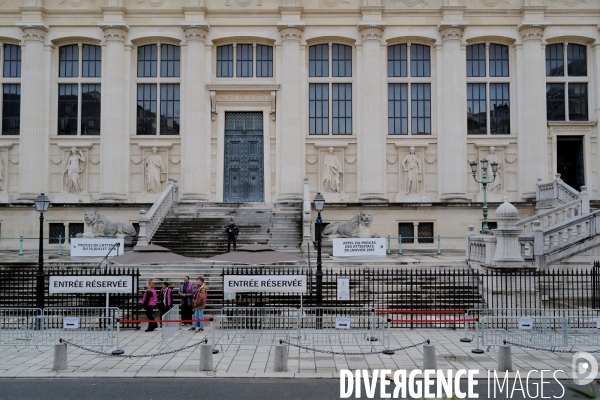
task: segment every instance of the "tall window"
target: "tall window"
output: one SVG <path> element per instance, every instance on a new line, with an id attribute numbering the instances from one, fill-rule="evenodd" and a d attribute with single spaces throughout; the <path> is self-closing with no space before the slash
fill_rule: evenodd
<path id="1" fill-rule="evenodd" d="M 588 90 L 589 78 L 587 72 L 587 47 L 583 45 L 568 43 L 546 45 L 547 106 L 547 121 L 588 121 Z M 567 68 L 563 67 L 567 59 Z"/>
<path id="2" fill-rule="evenodd" d="M 137 126 L 136 131 L 138 135 L 178 135 L 180 123 L 180 46 L 159 43 L 137 47 Z"/>
<path id="3" fill-rule="evenodd" d="M 309 46 L 309 135 L 327 135 L 331 133 L 335 135 L 352 135 L 352 47 L 342 44 L 329 43 Z"/>
<path id="4" fill-rule="evenodd" d="M 100 83 L 101 73 L 101 50 L 100 46 L 81 43 L 59 47 L 58 90 L 58 124 L 57 131 L 58 135 L 100 135 L 101 87 Z"/>
<path id="5" fill-rule="evenodd" d="M 388 135 L 430 135 L 432 131 L 431 126 L 431 55 L 429 46 L 408 43 L 388 46 Z"/>
<path id="6" fill-rule="evenodd" d="M 2 107 L 0 111 L 2 122 L 2 135 L 19 135 L 20 131 L 20 94 L 21 88 L 20 84 L 21 80 L 21 46 L 7 44 L 3 46 L 0 44 L 0 58 L 2 61 L 0 65 L 2 69 L 0 84 L 2 95 Z"/>
<path id="7" fill-rule="evenodd" d="M 467 134 L 510 134 L 510 96 L 509 63 L 509 48 L 505 45 L 489 43 L 481 43 L 467 46 L 466 57 L 467 73 Z"/>
<path id="8" fill-rule="evenodd" d="M 252 77 L 261 78 L 273 77 L 273 46 L 252 43 L 239 43 L 217 46 L 216 56 L 217 62 L 216 69 L 217 71 L 216 76 L 222 78 L 254 78 Z"/>

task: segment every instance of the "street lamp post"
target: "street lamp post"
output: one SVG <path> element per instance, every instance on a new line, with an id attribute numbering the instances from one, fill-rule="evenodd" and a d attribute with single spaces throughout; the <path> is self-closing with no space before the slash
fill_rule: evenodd
<path id="1" fill-rule="evenodd" d="M 321 246 L 322 240 L 322 224 L 321 211 L 324 209 L 325 199 L 319 191 L 314 200 L 315 208 L 318 213 L 316 221 L 317 233 L 316 231 L 317 241 L 317 264 L 316 281 L 317 285 L 316 302 L 317 329 L 322 329 L 323 304 L 322 281 L 323 276 L 322 265 L 322 250 Z"/>
<path id="2" fill-rule="evenodd" d="M 39 219 L 40 223 L 39 244 L 38 270 L 36 276 L 37 285 L 36 290 L 36 307 L 40 309 L 44 308 L 45 277 L 43 259 L 43 224 L 44 218 L 43 213 L 48 210 L 50 203 L 49 198 L 43 193 L 34 200 L 36 210 L 41 213 Z"/>
<path id="3" fill-rule="evenodd" d="M 488 182 L 487 176 L 487 172 L 488 162 L 485 158 L 481 160 L 482 172 L 482 177 L 481 181 L 477 180 L 476 176 L 477 170 L 477 163 L 478 162 L 474 161 L 470 163 L 471 168 L 473 177 L 476 182 L 483 185 L 483 224 L 482 231 L 487 232 L 489 231 L 487 216 L 488 216 L 487 195 L 487 185 L 495 181 L 497 174 L 498 165 L 495 161 L 490 164 L 492 169 L 493 175 L 493 179 Z"/>

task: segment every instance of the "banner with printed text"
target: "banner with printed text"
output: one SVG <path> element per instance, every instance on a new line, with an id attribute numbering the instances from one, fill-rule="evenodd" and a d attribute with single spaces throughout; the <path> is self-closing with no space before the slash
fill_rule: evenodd
<path id="1" fill-rule="evenodd" d="M 224 275 L 224 284 L 223 288 L 225 293 L 250 292 L 276 292 L 299 293 L 305 293 L 307 288 L 307 282 L 306 275 Z"/>
<path id="2" fill-rule="evenodd" d="M 375 256 L 386 257 L 386 238 L 335 238 L 333 241 L 333 257 L 354 257 Z"/>

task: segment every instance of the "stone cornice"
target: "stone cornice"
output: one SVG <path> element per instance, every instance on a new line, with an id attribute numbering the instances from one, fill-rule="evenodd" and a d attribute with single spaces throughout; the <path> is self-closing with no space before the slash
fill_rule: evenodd
<path id="1" fill-rule="evenodd" d="M 186 41 L 196 41 L 205 42 L 208 33 L 210 28 L 208 23 L 200 24 L 187 24 L 183 23 L 182 26 L 186 39 Z"/>
<path id="2" fill-rule="evenodd" d="M 35 41 L 45 43 L 46 35 L 49 31 L 47 27 L 40 23 L 32 23 L 30 24 L 17 24 L 23 32 L 23 37 L 24 41 Z"/>
<path id="3" fill-rule="evenodd" d="M 461 41 L 463 37 L 464 30 L 467 24 L 463 22 L 457 22 L 455 23 L 443 23 L 439 25 L 438 30 L 440 32 L 442 41 L 452 40 L 456 40 Z"/>
<path id="4" fill-rule="evenodd" d="M 289 41 L 296 41 L 300 42 L 302 38 L 302 34 L 304 31 L 304 23 L 300 24 L 290 23 L 289 24 L 285 23 L 278 24 L 278 28 L 282 42 Z"/>
<path id="5" fill-rule="evenodd" d="M 543 34 L 545 27 L 546 23 L 541 23 L 533 22 L 529 23 L 524 21 L 518 28 L 522 43 L 523 42 L 535 40 L 541 41 L 543 38 Z"/>
<path id="6" fill-rule="evenodd" d="M 385 27 L 382 23 L 361 24 L 362 23 L 358 25 L 358 30 L 361 35 L 362 41 L 366 41 L 370 40 L 377 41 L 381 41 Z"/>
<path id="7" fill-rule="evenodd" d="M 129 29 L 127 25 L 123 23 L 99 23 L 100 28 L 103 30 L 105 39 L 107 41 L 112 41 L 125 42 Z"/>

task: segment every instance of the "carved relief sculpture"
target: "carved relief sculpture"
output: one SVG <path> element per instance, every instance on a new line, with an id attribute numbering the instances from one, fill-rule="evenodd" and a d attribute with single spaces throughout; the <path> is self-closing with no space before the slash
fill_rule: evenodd
<path id="1" fill-rule="evenodd" d="M 162 188 L 161 183 L 161 173 L 166 173 L 163 162 L 162 157 L 158 154 L 158 150 L 155 146 L 152 149 L 152 155 L 146 158 L 145 163 L 145 168 L 147 187 L 147 191 L 151 193 L 160 193 Z"/>
<path id="2" fill-rule="evenodd" d="M 103 237 L 118 237 L 135 236 L 136 232 L 132 224 L 126 223 L 116 223 L 110 220 L 98 211 L 94 210 L 92 211 L 84 211 L 84 221 L 87 227 L 86 232 L 79 236 L 88 238 Z"/>
<path id="3" fill-rule="evenodd" d="M 415 153 L 415 147 L 410 147 L 408 155 L 403 159 L 402 166 L 405 172 L 405 190 L 407 195 L 410 193 L 419 193 L 419 182 L 420 172 L 421 168 L 419 158 Z"/>
<path id="4" fill-rule="evenodd" d="M 81 150 L 79 150 L 75 147 L 73 147 L 65 165 L 63 172 L 65 182 L 65 186 L 68 192 L 74 194 L 79 194 L 83 189 L 82 178 L 82 174 L 84 167 L 85 159 Z"/>
<path id="5" fill-rule="evenodd" d="M 488 189 L 490 193 L 494 193 L 496 194 L 502 192 L 502 176 L 501 169 L 502 165 L 499 157 L 495 153 L 495 147 L 489 147 L 489 154 L 486 158 L 488 162 L 487 176 L 489 181 L 493 175 L 492 171 L 491 164 L 495 162 L 498 164 L 498 168 L 496 178 L 492 183 L 488 184 Z"/>
<path id="6" fill-rule="evenodd" d="M 341 223 L 332 223 L 326 226 L 322 233 L 322 238 L 342 238 L 346 237 L 363 238 L 376 238 L 380 235 L 370 233 L 370 228 L 373 218 L 373 213 L 369 211 L 361 211 L 348 221 Z"/>
<path id="7" fill-rule="evenodd" d="M 324 189 L 329 192 L 338 193 L 340 192 L 341 185 L 341 181 L 340 177 L 343 173 L 341 164 L 337 156 L 333 155 L 334 147 L 328 147 L 329 154 L 326 155 L 324 159 L 324 176 L 323 181 Z"/>

